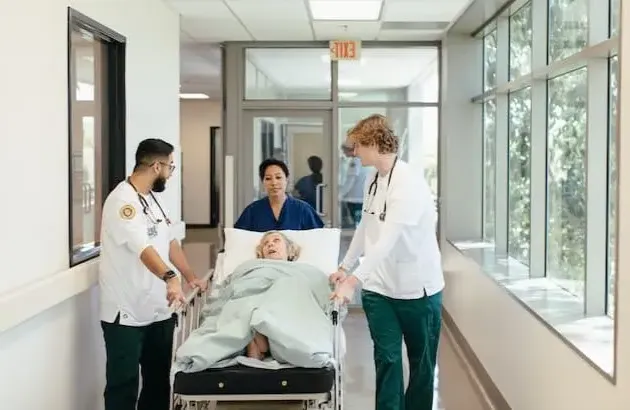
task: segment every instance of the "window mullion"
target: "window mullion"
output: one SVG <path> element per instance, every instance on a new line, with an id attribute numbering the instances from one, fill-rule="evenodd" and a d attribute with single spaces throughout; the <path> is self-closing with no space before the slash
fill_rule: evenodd
<path id="1" fill-rule="evenodd" d="M 587 316 L 604 315 L 606 311 L 607 277 L 607 224 L 601 222 L 607 220 L 608 208 L 608 138 L 604 138 L 608 129 L 608 93 L 604 91 L 609 89 L 609 74 L 607 58 L 590 59 L 587 65 L 588 74 L 587 149 L 586 153 L 587 195 L 586 209 L 587 215 L 586 237 L 585 312 Z M 589 0 L 589 44 L 596 44 L 608 38 L 608 3 L 600 0 Z"/>
<path id="2" fill-rule="evenodd" d="M 495 245 L 497 254 L 507 254 L 508 246 L 508 145 L 508 121 L 509 111 L 507 94 L 499 94 L 496 99 L 496 160 L 495 232 Z M 501 17 L 497 22 L 497 85 L 508 83 L 509 73 L 509 17 Z"/>

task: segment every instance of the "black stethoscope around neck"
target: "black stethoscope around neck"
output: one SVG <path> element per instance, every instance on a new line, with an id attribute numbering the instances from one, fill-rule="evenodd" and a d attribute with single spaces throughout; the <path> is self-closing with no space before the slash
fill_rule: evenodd
<path id="1" fill-rule="evenodd" d="M 143 208 L 143 212 L 149 219 L 152 223 L 157 225 L 163 221 L 166 221 L 167 226 L 171 224 L 170 219 L 166 215 L 163 209 L 154 194 L 150 190 L 149 194 L 160 210 L 165 220 L 156 218 L 148 202 L 144 196 L 140 194 L 140 193 L 128 177 L 126 182 L 135 190 L 138 196 L 140 202 Z"/>
<path id="2" fill-rule="evenodd" d="M 378 180 L 379 176 L 378 171 L 368 188 L 367 197 L 368 201 L 366 201 L 367 205 L 363 210 L 363 212 L 373 215 L 375 215 L 375 211 L 369 211 L 369 207 L 370 208 L 375 198 L 378 188 Z M 392 168 L 390 169 L 387 181 L 386 192 L 389 188 L 394 170 L 397 163 L 398 157 L 396 156 L 393 163 Z M 382 210 L 379 214 L 378 218 L 382 222 L 385 220 L 387 211 L 387 200 L 385 196 Z"/>

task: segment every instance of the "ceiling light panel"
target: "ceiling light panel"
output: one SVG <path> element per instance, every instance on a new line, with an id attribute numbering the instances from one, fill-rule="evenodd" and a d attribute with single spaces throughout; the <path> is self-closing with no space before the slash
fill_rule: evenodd
<path id="1" fill-rule="evenodd" d="M 383 4 L 383 0 L 310 0 L 309 3 L 313 20 L 346 21 L 374 21 L 379 20 Z"/>
<path id="2" fill-rule="evenodd" d="M 180 99 L 209 99 L 209 97 L 207 94 L 199 93 L 179 93 Z"/>

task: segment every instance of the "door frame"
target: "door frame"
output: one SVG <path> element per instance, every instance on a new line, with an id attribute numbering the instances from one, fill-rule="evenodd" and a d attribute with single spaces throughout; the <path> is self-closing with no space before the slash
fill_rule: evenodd
<path id="1" fill-rule="evenodd" d="M 259 164 L 254 164 L 254 139 L 258 136 L 254 136 L 254 119 L 259 118 L 305 118 L 322 119 L 322 139 L 324 156 L 322 159 L 324 164 L 323 171 L 324 194 L 323 209 L 325 214 L 322 218 L 327 226 L 336 227 L 340 226 L 337 196 L 338 188 L 337 184 L 338 168 L 339 167 L 337 154 L 338 148 L 335 143 L 337 139 L 335 132 L 336 125 L 333 115 L 333 110 L 323 109 L 246 109 L 242 111 L 242 129 L 239 154 L 237 176 L 237 214 L 240 214 L 245 207 L 255 199 L 253 188 L 255 175 L 253 175 Z M 291 176 L 288 188 L 289 192 L 293 189 L 295 178 L 292 167 L 288 163 Z"/>

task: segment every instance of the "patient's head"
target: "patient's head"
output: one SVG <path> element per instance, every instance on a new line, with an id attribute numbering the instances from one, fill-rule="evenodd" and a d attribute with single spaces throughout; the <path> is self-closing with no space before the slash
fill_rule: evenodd
<path id="1" fill-rule="evenodd" d="M 256 254 L 257 258 L 291 261 L 295 261 L 299 257 L 300 247 L 288 238 L 283 233 L 276 231 L 269 231 L 263 235 L 256 249 Z"/>

